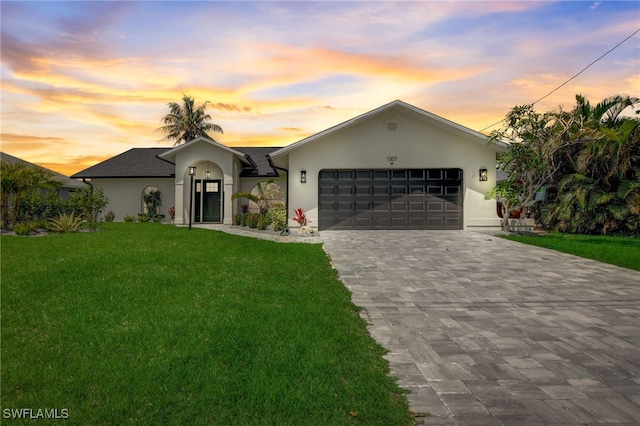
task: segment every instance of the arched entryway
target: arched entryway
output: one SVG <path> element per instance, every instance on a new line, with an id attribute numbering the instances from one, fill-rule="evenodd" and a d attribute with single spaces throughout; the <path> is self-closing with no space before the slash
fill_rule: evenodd
<path id="1" fill-rule="evenodd" d="M 210 161 L 202 161 L 196 164 L 196 172 L 193 178 L 193 202 L 191 215 L 193 223 L 223 223 L 224 201 L 223 193 L 224 183 L 224 175 L 221 168 L 215 163 Z M 188 199 L 185 204 L 188 205 Z"/>

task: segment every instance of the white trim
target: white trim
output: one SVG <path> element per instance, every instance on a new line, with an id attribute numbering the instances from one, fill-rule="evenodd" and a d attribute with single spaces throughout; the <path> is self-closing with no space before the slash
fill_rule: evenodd
<path id="1" fill-rule="evenodd" d="M 203 137 L 199 137 L 176 147 L 157 156 L 160 158 L 167 160 L 173 159 L 173 162 L 175 162 L 175 154 L 184 149 L 188 146 L 194 145 L 201 142 L 208 143 L 214 146 L 229 152 L 233 154 L 238 157 L 242 161 L 248 164 L 249 163 L 244 154 L 238 151 L 232 149 L 212 139 L 208 139 Z"/>

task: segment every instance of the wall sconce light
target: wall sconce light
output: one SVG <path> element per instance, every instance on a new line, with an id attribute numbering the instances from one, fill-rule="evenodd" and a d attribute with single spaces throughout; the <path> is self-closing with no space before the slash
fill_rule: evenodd
<path id="1" fill-rule="evenodd" d="M 487 168 L 480 168 L 479 171 L 479 181 L 487 181 L 488 179 L 488 172 Z"/>
<path id="2" fill-rule="evenodd" d="M 300 182 L 302 183 L 306 183 L 307 179 L 307 177 L 306 170 L 302 169 L 300 173 Z"/>

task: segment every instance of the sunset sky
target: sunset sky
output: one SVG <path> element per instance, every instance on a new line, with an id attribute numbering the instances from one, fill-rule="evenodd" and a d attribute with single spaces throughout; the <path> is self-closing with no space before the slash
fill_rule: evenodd
<path id="1" fill-rule="evenodd" d="M 211 136 L 227 146 L 284 146 L 394 100 L 399 99 L 478 131 L 500 120 L 513 106 L 531 103 L 551 91 L 640 28 L 640 3 L 636 1 L 561 2 L 505 1 L 424 1 L 258 2 L 178 1 L 1 2 L 1 151 L 69 175 L 131 148 L 170 146 L 156 130 L 171 101 L 180 101 L 183 93 L 194 97 L 197 104 L 210 100 L 208 111 L 225 132 Z M 573 106 L 575 94 L 583 94 L 594 104 L 615 93 L 640 97 L 640 34 L 635 35 L 564 87 L 535 106 L 541 110 Z"/>

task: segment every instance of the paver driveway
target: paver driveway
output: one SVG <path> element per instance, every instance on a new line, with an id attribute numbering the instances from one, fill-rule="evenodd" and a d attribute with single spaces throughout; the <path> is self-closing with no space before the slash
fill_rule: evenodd
<path id="1" fill-rule="evenodd" d="M 354 303 L 365 308 L 373 337 L 389 351 L 391 374 L 399 378 L 399 385 L 411 391 L 409 400 L 413 412 L 429 412 L 431 416 L 418 419 L 424 424 L 503 425 L 640 424 L 640 273 L 544 249 L 528 246 L 479 233 L 458 231 L 324 231 L 320 233 L 326 250 L 345 285 L 351 290 Z"/>

